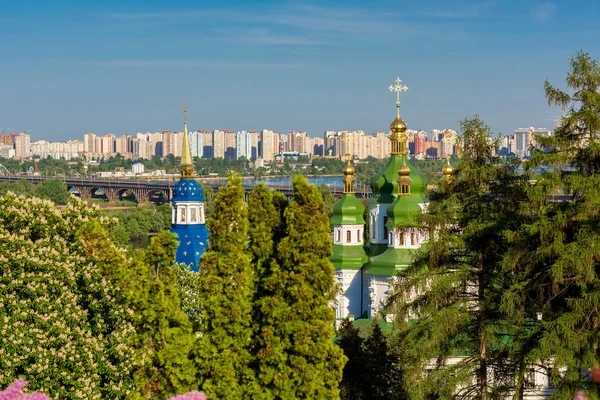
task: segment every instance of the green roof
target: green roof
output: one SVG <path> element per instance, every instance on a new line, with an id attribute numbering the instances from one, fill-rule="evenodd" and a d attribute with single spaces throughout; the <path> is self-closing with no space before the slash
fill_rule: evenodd
<path id="1" fill-rule="evenodd" d="M 426 178 L 424 174 L 413 166 L 410 162 L 408 157 L 404 156 L 406 159 L 406 164 L 411 170 L 409 177 L 411 178 L 411 184 L 410 188 L 411 192 L 411 197 L 414 197 L 417 203 L 424 203 L 428 201 L 428 200 L 425 194 L 427 187 L 428 183 Z"/>
<path id="2" fill-rule="evenodd" d="M 390 228 L 399 224 L 416 225 L 416 218 L 422 211 L 418 203 L 417 196 L 413 196 L 411 191 L 411 196 L 397 196 L 396 200 L 392 204 L 388 206 L 386 211 L 388 218 L 388 224 Z"/>
<path id="3" fill-rule="evenodd" d="M 356 198 L 354 194 L 345 194 L 333 205 L 333 214 L 332 223 L 335 225 L 361 225 L 365 224 L 364 215 L 364 205 Z"/>
<path id="4" fill-rule="evenodd" d="M 369 255 L 370 257 L 374 257 L 379 255 L 385 252 L 388 248 L 388 244 L 386 243 L 371 243 L 369 247 Z"/>
<path id="5" fill-rule="evenodd" d="M 382 254 L 371 258 L 365 269 L 365 272 L 370 275 L 395 276 L 397 270 L 404 268 L 411 264 L 414 258 L 412 249 L 402 248 L 401 249 L 388 247 L 388 249 Z"/>
<path id="6" fill-rule="evenodd" d="M 336 269 L 361 269 L 368 260 L 368 257 L 363 246 L 361 245 L 347 246 L 341 245 L 333 245 L 333 253 L 330 260 Z"/>
<path id="7" fill-rule="evenodd" d="M 396 154 L 392 154 L 388 163 L 382 170 L 371 178 L 370 184 L 373 194 L 371 202 L 382 203 L 392 203 L 394 200 L 398 192 L 398 186 L 397 182 L 399 169 L 403 164 L 403 156 Z"/>

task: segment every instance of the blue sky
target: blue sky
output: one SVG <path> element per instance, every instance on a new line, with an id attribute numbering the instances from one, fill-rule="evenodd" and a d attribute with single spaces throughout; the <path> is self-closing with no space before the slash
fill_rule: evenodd
<path id="1" fill-rule="evenodd" d="M 394 97 L 386 88 L 399 76 L 410 89 L 403 95 L 402 114 L 410 129 L 457 128 L 459 119 L 478 113 L 494 131 L 508 133 L 520 126 L 552 127 L 561 110 L 547 107 L 542 86 L 546 78 L 563 88 L 569 59 L 579 48 L 588 51 L 595 58 L 600 58 L 600 6 L 596 0 L 553 1 L 515 0 L 469 1 L 233 1 L 98 1 L 8 0 L 0 2 L 0 129 L 31 130 L 32 139 L 61 140 L 80 138 L 86 132 L 119 134 L 182 128 L 181 108 L 185 102 L 190 110 L 190 129 L 242 129 L 307 130 L 311 136 L 321 136 L 324 130 L 363 129 L 368 133 L 388 127 L 394 116 Z"/>

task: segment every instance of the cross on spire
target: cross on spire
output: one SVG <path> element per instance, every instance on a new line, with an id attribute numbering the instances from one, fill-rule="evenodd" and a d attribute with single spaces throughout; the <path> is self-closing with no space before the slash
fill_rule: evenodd
<path id="1" fill-rule="evenodd" d="M 187 109 L 185 104 L 184 103 L 184 107 L 182 111 L 184 115 L 184 123 L 187 123 L 187 115 L 189 110 Z"/>
<path id="2" fill-rule="evenodd" d="M 402 80 L 398 79 L 400 78 L 398 77 L 395 82 L 395 85 L 390 85 L 388 89 L 392 92 L 396 92 L 397 98 L 396 105 L 398 114 L 399 116 L 400 100 L 400 92 L 404 92 L 408 90 L 408 88 L 406 85 L 402 84 Z"/>

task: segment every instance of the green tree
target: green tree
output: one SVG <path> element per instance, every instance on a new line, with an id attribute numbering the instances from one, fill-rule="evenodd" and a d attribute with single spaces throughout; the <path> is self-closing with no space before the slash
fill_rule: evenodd
<path id="1" fill-rule="evenodd" d="M 42 198 L 48 199 L 52 201 L 58 205 L 66 205 L 69 200 L 71 196 L 67 187 L 64 182 L 57 180 L 45 180 L 38 184 L 37 189 L 36 195 Z"/>
<path id="2" fill-rule="evenodd" d="M 510 245 L 503 233 L 518 226 L 519 203 L 525 199 L 526 176 L 517 175 L 517 164 L 513 162 L 498 166 L 486 125 L 476 116 L 460 122 L 462 135 L 460 145 L 463 157 L 449 182 L 441 181 L 437 189 L 431 192 L 428 213 L 422 216 L 422 224 L 432 235 L 411 266 L 401 272 L 391 300 L 397 314 L 394 338 L 395 353 L 401 356 L 400 365 L 407 370 L 407 388 L 412 399 L 423 399 L 433 395 L 442 398 L 496 398 L 511 388 L 513 379 L 510 375 L 504 354 L 507 345 L 506 338 L 515 333 L 500 310 L 502 294 L 515 279 L 503 268 L 502 259 Z M 452 365 L 447 364 L 448 357 L 463 356 L 460 362 Z M 490 382 L 489 371 L 493 371 L 494 383 Z M 435 367 L 426 374 L 433 361 Z"/>
<path id="3" fill-rule="evenodd" d="M 329 221 L 325 213 L 323 199 L 317 188 L 308 184 L 305 178 L 296 175 L 293 179 L 294 197 L 284 212 L 287 235 L 277 245 L 276 263 L 271 263 L 271 276 L 265 281 L 270 293 L 262 298 L 261 330 L 269 339 L 269 345 L 264 347 L 260 357 L 262 379 L 268 373 L 269 391 L 277 398 L 289 399 L 296 398 L 327 399 L 339 398 L 339 384 L 345 359 L 341 350 L 332 343 L 335 335 L 333 326 L 334 316 L 329 304 L 334 298 L 333 267 L 329 261 L 332 245 L 329 230 Z"/>
<path id="4" fill-rule="evenodd" d="M 408 398 L 400 380 L 401 372 L 397 364 L 396 358 L 390 350 L 388 344 L 388 339 L 382 331 L 379 321 L 376 319 L 373 324 L 373 328 L 369 336 L 364 342 L 363 357 L 364 361 L 362 378 L 364 382 L 364 387 L 365 399 L 392 399 L 403 400 Z"/>
<path id="5" fill-rule="evenodd" d="M 211 217 L 207 220 L 207 227 L 211 233 L 208 247 L 202 259 L 199 272 L 198 283 L 202 299 L 200 303 L 200 327 L 201 333 L 195 351 L 198 373 L 202 388 L 209 398 L 230 399 L 251 398 L 255 395 L 254 373 L 250 365 L 251 359 L 249 348 L 252 337 L 252 302 L 254 293 L 250 251 L 248 247 L 248 209 L 244 202 L 244 190 L 239 177 L 232 175 L 227 184 L 217 192 Z"/>
<path id="6" fill-rule="evenodd" d="M 95 260 L 101 274 L 121 290 L 114 295 L 116 300 L 128 308 L 136 333 L 131 339 L 136 352 L 137 365 L 132 374 L 140 395 L 147 399 L 164 398 L 193 389 L 196 383 L 195 366 L 190 354 L 195 340 L 191 325 L 186 314 L 181 311 L 180 303 L 173 264 L 178 243 L 172 234 L 164 232 L 153 238 L 150 245 L 146 251 L 137 253 L 132 257 L 117 249 L 112 243 L 109 234 L 95 221 L 91 221 L 80 230 L 80 237 L 83 242 L 87 255 Z"/>
<path id="7" fill-rule="evenodd" d="M 524 347 L 528 358 L 535 362 L 544 362 L 551 367 L 550 378 L 557 387 L 552 397 L 558 399 L 571 399 L 578 390 L 590 383 L 586 371 L 600 363 L 600 278 L 600 253 L 597 245 L 600 240 L 600 170 L 600 64 L 581 50 L 570 61 L 570 70 L 566 76 L 567 92 L 558 89 L 545 81 L 546 96 L 550 105 L 557 105 L 567 112 L 551 137 L 536 136 L 537 148 L 532 149 L 533 154 L 526 166 L 533 169 L 541 165 L 553 166 L 529 191 L 528 201 L 522 209 L 522 227 L 511 236 L 514 243 L 513 250 L 506 259 L 506 266 L 521 274 L 521 283 L 510 288 L 505 297 L 505 307 L 522 320 L 532 317 L 526 313 L 540 313 L 542 320 L 530 334 L 533 344 Z M 550 201 L 556 189 L 564 191 L 569 201 Z M 600 398 L 598 385 L 590 385 L 588 395 L 591 400 Z"/>
<path id="8" fill-rule="evenodd" d="M 344 354 L 348 358 L 343 370 L 343 377 L 340 383 L 340 398 L 343 400 L 357 400 L 366 399 L 365 392 L 367 388 L 368 382 L 365 378 L 365 366 L 366 360 L 363 348 L 364 339 L 360 335 L 359 329 L 353 326 L 352 321 L 347 318 L 343 321 L 337 333 L 336 344 L 342 349 Z"/>

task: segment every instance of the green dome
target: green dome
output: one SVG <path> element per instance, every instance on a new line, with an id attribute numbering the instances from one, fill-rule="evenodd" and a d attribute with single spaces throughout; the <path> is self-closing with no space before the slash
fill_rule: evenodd
<path id="1" fill-rule="evenodd" d="M 386 213 L 392 226 L 399 224 L 413 224 L 416 222 L 416 218 L 422 211 L 418 203 L 420 202 L 416 196 L 410 195 L 412 196 L 397 196 L 396 200 L 392 204 L 387 207 Z M 411 195 L 412 193 L 412 183 L 411 185 Z"/>
<path id="2" fill-rule="evenodd" d="M 333 205 L 333 214 L 332 223 L 335 225 L 361 225 L 365 224 L 364 215 L 364 205 L 356 198 L 354 194 L 349 193 L 344 195 Z"/>
<path id="3" fill-rule="evenodd" d="M 371 178 L 370 185 L 373 193 L 372 202 L 381 203 L 392 203 L 398 192 L 397 178 L 398 180 L 398 171 L 403 163 L 403 159 L 401 155 L 397 154 L 392 154 L 390 160 L 383 170 L 378 173 Z"/>
<path id="4" fill-rule="evenodd" d="M 424 203 L 428 201 L 428 200 L 425 194 L 427 187 L 428 183 L 426 178 L 424 174 L 417 169 L 412 165 L 406 156 L 406 163 L 411 171 L 409 176 L 411 179 L 410 192 L 411 190 L 411 198 L 414 197 L 417 203 Z"/>
<path id="5" fill-rule="evenodd" d="M 332 255 L 330 259 L 331 262 L 337 270 L 342 269 L 355 269 L 357 270 L 362 268 L 368 260 L 364 247 L 361 245 L 346 246 L 342 245 L 333 245 Z"/>
<path id="6" fill-rule="evenodd" d="M 413 251 L 415 250 L 403 248 L 388 248 L 386 251 L 378 256 L 371 258 L 365 269 L 365 273 L 372 275 L 395 276 L 397 271 L 400 269 L 405 268 L 411 264 L 414 258 Z"/>

